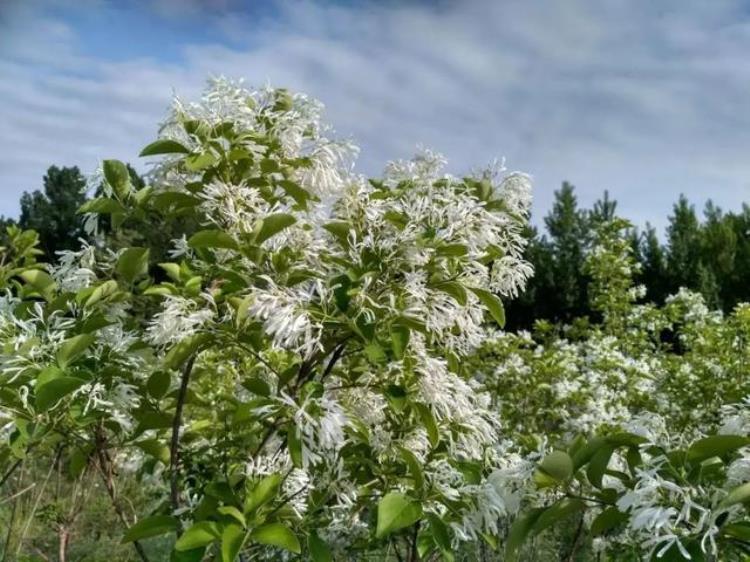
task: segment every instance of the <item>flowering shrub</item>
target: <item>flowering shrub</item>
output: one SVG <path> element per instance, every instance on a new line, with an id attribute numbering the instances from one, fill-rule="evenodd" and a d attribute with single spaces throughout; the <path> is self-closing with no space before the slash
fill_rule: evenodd
<path id="1" fill-rule="evenodd" d="M 443 172 L 444 160 L 430 151 L 389 165 L 382 179 L 368 181 L 352 172 L 354 146 L 331 138 L 320 122 L 321 105 L 302 95 L 271 89 L 252 91 L 226 81 L 216 81 L 197 105 L 176 101 L 159 137 L 141 153 L 155 159 L 150 185 L 136 191 L 124 164 L 109 159 L 102 166 L 103 193 L 81 208 L 92 231 L 103 215 L 116 228 L 135 216 L 200 225 L 174 241 L 173 262 L 151 264 L 148 247 L 111 248 L 90 246 L 62 255 L 59 266 L 33 264 L 17 273 L 2 305 L 2 390 L 10 455 L 18 457 L 53 439 L 78 471 L 97 471 L 110 482 L 125 465 L 162 484 L 163 500 L 124 534 L 144 559 L 143 539 L 176 531 L 175 560 L 197 560 L 210 554 L 229 562 L 243 552 L 254 559 L 276 559 L 283 550 L 317 560 L 388 552 L 413 560 L 442 552 L 447 558 L 460 543 L 499 535 L 498 518 L 519 507 L 510 479 L 533 468 L 504 442 L 490 396 L 465 371 L 461 362 L 487 338 L 487 319 L 503 324 L 502 296 L 515 296 L 532 270 L 521 257 L 530 199 L 527 177 L 495 167 L 474 177 L 456 178 Z"/>
<path id="2" fill-rule="evenodd" d="M 517 518 L 505 540 L 510 558 L 525 553 L 530 559 L 541 558 L 539 549 L 550 549 L 549 537 L 522 544 L 548 528 L 558 529 L 557 545 L 548 558 L 574 559 L 576 552 L 591 558 L 611 560 L 647 559 L 676 560 L 744 559 L 748 546 L 745 530 L 750 521 L 745 508 L 750 427 L 746 400 L 750 387 L 745 377 L 750 329 L 747 305 L 739 306 L 728 318 L 707 309 L 699 295 L 683 291 L 669 299 L 663 308 L 634 304 L 644 293 L 632 284 L 633 263 L 623 230 L 628 224 L 617 220 L 604 225 L 587 267 L 592 279 L 594 309 L 601 313 L 601 324 L 580 323 L 557 332 L 542 322 L 534 333 L 496 334 L 472 359 L 479 377 L 489 390 L 512 438 L 530 450 L 543 441 L 553 451 L 542 460 L 535 475 L 536 488 L 529 486 L 524 514 Z M 574 531 L 560 533 L 568 520 Z"/>
<path id="3" fill-rule="evenodd" d="M 197 104 L 176 100 L 157 140 L 141 152 L 153 161 L 149 185 L 136 188 L 125 164 L 108 159 L 92 182 L 99 194 L 81 209 L 91 233 L 103 222 L 115 233 L 61 256 L 56 265 L 36 262 L 35 234 L 10 229 L 0 263 L 0 487 L 30 457 L 74 478 L 69 516 L 51 505 L 41 511 L 58 529 L 63 560 L 72 519 L 85 502 L 85 481 L 100 480 L 122 527 L 123 539 L 145 561 L 155 540 L 169 545 L 173 561 L 290 559 L 329 560 L 742 560 L 749 548 L 750 409 L 746 400 L 750 307 L 743 305 L 727 316 L 709 310 L 698 295 L 682 290 L 661 307 L 640 303 L 645 293 L 633 283 L 635 266 L 625 234 L 629 224 L 618 219 L 602 222 L 586 266 L 595 317 L 561 327 L 538 321 L 533 333 L 505 333 L 503 299 L 516 297 L 533 271 L 523 258 L 530 199 L 528 178 L 496 166 L 464 179 L 445 174 L 443 158 L 429 151 L 389 165 L 381 178 L 368 180 L 354 173 L 355 146 L 334 138 L 321 122 L 319 102 L 282 90 L 252 90 L 219 79 Z M 137 224 L 178 231 L 166 262 L 154 259 L 147 231 L 131 236 Z M 137 480 L 144 498 L 136 518 L 119 490 Z M 122 240 L 144 240 L 141 246 L 122 245 Z"/>

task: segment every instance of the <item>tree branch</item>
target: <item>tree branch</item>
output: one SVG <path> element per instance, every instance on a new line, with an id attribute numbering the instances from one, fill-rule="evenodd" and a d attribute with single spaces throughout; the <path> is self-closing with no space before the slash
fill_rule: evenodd
<path id="1" fill-rule="evenodd" d="M 180 432 L 182 421 L 182 416 L 188 388 L 189 380 L 196 356 L 192 356 L 188 360 L 182 370 L 181 382 L 177 399 L 175 414 L 172 426 L 172 433 L 170 449 L 170 495 L 172 510 L 176 512 L 179 508 L 179 490 L 178 486 L 179 472 L 179 446 Z"/>
<path id="2" fill-rule="evenodd" d="M 326 378 L 332 371 L 335 365 L 342 356 L 347 342 L 347 338 L 337 345 L 333 352 L 332 356 L 325 370 L 322 375 L 322 379 Z"/>
<path id="3" fill-rule="evenodd" d="M 576 530 L 573 543 L 571 547 L 571 550 L 567 558 L 567 562 L 574 562 L 576 554 L 580 546 L 584 521 L 583 513 L 580 517 L 579 523 Z"/>
<path id="4" fill-rule="evenodd" d="M 2 562 L 6 561 L 10 548 L 15 522 L 18 502 L 17 498 L 13 501 L 10 519 L 7 530 L 3 550 Z M 23 468 L 17 479 L 17 487 L 19 487 L 23 479 Z"/>

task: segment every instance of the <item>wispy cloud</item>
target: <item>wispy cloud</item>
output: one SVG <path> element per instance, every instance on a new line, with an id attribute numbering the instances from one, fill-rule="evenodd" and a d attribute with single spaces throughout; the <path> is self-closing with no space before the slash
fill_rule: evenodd
<path id="1" fill-rule="evenodd" d="M 584 202 L 590 202 L 608 188 L 627 216 L 662 224 L 680 191 L 699 203 L 710 196 L 724 206 L 735 207 L 750 194 L 750 96 L 750 68 L 745 61 L 750 48 L 750 16 L 739 1 L 700 2 L 603 1 L 537 2 L 478 0 L 455 3 L 383 3 L 281 2 L 267 9 L 244 10 L 241 2 L 192 0 L 183 10 L 170 0 L 140 4 L 135 17 L 162 27 L 178 57 L 149 53 L 119 45 L 117 56 L 88 40 L 79 10 L 66 12 L 51 2 L 9 11 L 0 18 L 0 121 L 5 125 L 0 140 L 0 212 L 14 215 L 20 191 L 37 187 L 48 164 L 76 164 L 90 172 L 104 156 L 134 161 L 138 150 L 152 138 L 173 90 L 187 97 L 196 95 L 208 75 L 222 74 L 304 90 L 327 103 L 327 116 L 341 135 L 354 137 L 363 148 L 360 169 L 376 174 L 388 159 L 408 156 L 420 142 L 444 152 L 457 173 L 505 155 L 510 167 L 531 172 L 536 180 L 536 210 L 547 210 L 552 192 L 564 178 L 576 184 Z M 92 0 L 88 10 L 101 14 L 100 21 L 119 10 L 115 2 Z M 111 36 L 121 39 L 127 30 L 118 29 Z"/>

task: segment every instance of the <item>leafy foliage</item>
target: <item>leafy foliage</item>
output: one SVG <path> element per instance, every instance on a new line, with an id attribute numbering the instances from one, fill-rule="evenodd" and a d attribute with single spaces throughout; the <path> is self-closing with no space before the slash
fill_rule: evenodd
<path id="1" fill-rule="evenodd" d="M 527 225 L 530 197 L 527 177 L 495 168 L 462 179 L 444 173 L 444 159 L 429 151 L 389 165 L 381 178 L 365 178 L 353 173 L 354 146 L 328 137 L 319 102 L 284 90 L 249 90 L 219 79 L 197 104 L 176 100 L 161 133 L 141 154 L 154 159 L 148 186 L 125 164 L 107 159 L 95 197 L 81 202 L 79 213 L 98 241 L 60 252 L 55 263 L 39 261 L 38 234 L 9 226 L 0 263 L 0 520 L 7 531 L 2 555 L 17 558 L 58 551 L 60 558 L 81 556 L 80 532 L 100 532 L 109 557 L 149 560 L 451 560 L 743 560 L 750 550 L 750 390 L 747 380 L 750 305 L 740 304 L 726 314 L 711 308 L 725 303 L 743 245 L 736 232 L 744 219 L 710 208 L 702 225 L 685 200 L 677 206 L 665 249 L 650 230 L 643 239 L 615 213 L 616 205 L 606 196 L 589 211 L 579 210 L 571 185 L 564 185 L 541 240 Z M 566 324 L 536 318 L 531 331 L 504 331 L 507 302 L 520 294 L 533 271 L 524 254 L 539 266 L 531 294 Z"/>

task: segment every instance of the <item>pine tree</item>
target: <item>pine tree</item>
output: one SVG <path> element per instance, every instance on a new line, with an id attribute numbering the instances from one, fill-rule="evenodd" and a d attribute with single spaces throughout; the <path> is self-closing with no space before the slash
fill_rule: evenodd
<path id="1" fill-rule="evenodd" d="M 734 234 L 735 242 L 734 262 L 731 272 L 723 282 L 725 293 L 724 309 L 731 309 L 739 302 L 750 302 L 750 255 L 750 206 L 744 204 L 741 212 L 728 214 L 725 219 L 730 226 Z"/>
<path id="2" fill-rule="evenodd" d="M 700 262 L 701 244 L 701 235 L 699 222 L 694 209 L 685 196 L 681 195 L 678 201 L 674 206 L 667 232 L 667 244 L 668 252 L 666 260 L 669 292 L 675 292 L 681 287 L 699 289 L 698 271 Z"/>
<path id="3" fill-rule="evenodd" d="M 735 269 L 735 260 L 737 249 L 737 234 L 733 229 L 731 221 L 722 211 L 709 200 L 704 211 L 705 220 L 701 230 L 701 265 L 704 270 L 701 289 L 709 304 L 718 308 L 729 308 L 736 302 L 731 289 L 731 276 Z"/>
<path id="4" fill-rule="evenodd" d="M 595 202 L 593 208 L 588 214 L 590 223 L 589 228 L 594 229 L 598 228 L 601 224 L 610 222 L 616 217 L 617 201 L 610 199 L 608 190 L 605 189 L 603 197 Z"/>
<path id="5" fill-rule="evenodd" d="M 646 300 L 659 304 L 663 303 L 668 293 L 668 285 L 665 250 L 659 240 L 654 227 L 647 223 L 645 232 L 640 236 L 639 252 L 637 256 L 640 263 L 640 273 L 636 278 L 638 283 L 643 284 L 646 288 Z"/>
<path id="6" fill-rule="evenodd" d="M 86 201 L 85 186 L 86 182 L 77 167 L 63 167 L 51 166 L 44 177 L 44 191 L 24 192 L 20 200 L 21 212 L 19 224 L 22 229 L 33 229 L 39 234 L 40 248 L 44 253 L 44 259 L 54 261 L 57 251 L 80 247 L 79 239 L 85 236 L 81 219 L 77 212 L 78 208 Z"/>
<path id="7" fill-rule="evenodd" d="M 586 293 L 586 280 L 583 271 L 587 242 L 589 235 L 586 213 L 579 209 L 573 186 L 565 181 L 560 190 L 555 192 L 555 200 L 551 211 L 544 220 L 549 236 L 548 244 L 552 259 L 550 276 L 552 281 L 547 297 L 553 305 L 553 320 L 567 320 L 584 315 L 589 311 Z"/>

